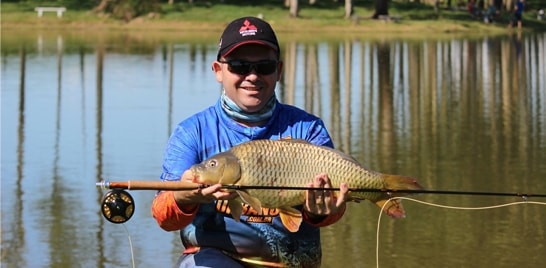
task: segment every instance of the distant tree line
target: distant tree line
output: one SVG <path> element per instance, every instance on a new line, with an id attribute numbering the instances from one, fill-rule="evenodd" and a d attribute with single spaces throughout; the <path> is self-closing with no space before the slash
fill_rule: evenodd
<path id="1" fill-rule="evenodd" d="M 476 7 L 483 10 L 493 4 L 499 10 L 512 10 L 517 0 L 288 0 L 265 0 L 261 1 L 243 0 L 58 0 L 54 1 L 40 0 L 2 0 L 6 2 L 36 3 L 36 5 L 51 6 L 64 6 L 68 8 L 79 10 L 93 10 L 94 12 L 111 14 L 113 17 L 129 21 L 127 20 L 154 12 L 160 12 L 162 5 L 186 4 L 191 5 L 196 4 L 211 4 L 250 5 L 259 5 L 261 4 L 270 6 L 277 5 L 286 7 L 291 17 L 299 17 L 300 4 L 315 5 L 327 3 L 332 7 L 344 6 L 344 17 L 349 18 L 353 15 L 354 5 L 374 5 L 375 11 L 372 17 L 376 19 L 383 15 L 389 15 L 389 5 L 390 1 L 405 3 L 413 2 L 428 5 L 437 10 L 442 7 L 446 9 L 464 9 L 469 1 L 474 1 Z M 546 0 L 526 0 L 526 10 L 542 8 L 546 7 Z"/>

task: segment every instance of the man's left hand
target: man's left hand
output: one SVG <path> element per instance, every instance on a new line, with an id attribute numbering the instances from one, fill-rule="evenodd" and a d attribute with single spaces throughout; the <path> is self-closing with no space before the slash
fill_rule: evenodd
<path id="1" fill-rule="evenodd" d="M 340 186 L 339 196 L 336 196 L 335 192 L 327 189 L 332 188 L 330 180 L 326 174 L 319 174 L 307 186 L 311 188 L 318 188 L 316 189 L 306 191 L 306 200 L 304 205 L 304 209 L 311 214 L 319 216 L 324 216 L 336 213 L 344 208 L 347 197 L 348 187 L 346 183 L 341 183 Z"/>

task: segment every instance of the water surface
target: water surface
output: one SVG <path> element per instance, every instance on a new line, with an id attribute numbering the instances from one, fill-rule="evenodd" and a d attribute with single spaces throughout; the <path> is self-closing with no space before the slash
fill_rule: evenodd
<path id="1" fill-rule="evenodd" d="M 130 191 L 136 203 L 135 215 L 124 225 L 111 224 L 102 217 L 100 204 L 104 191 L 94 186 L 97 181 L 156 180 L 160 174 L 163 150 L 171 131 L 178 122 L 214 103 L 221 91 L 209 66 L 216 56 L 215 37 L 147 38 L 129 33 L 81 35 L 71 32 L 54 34 L 36 33 L 2 36 L 1 137 L 2 264 L 8 267 L 132 267 L 133 255 L 136 267 L 172 267 L 180 253 L 179 234 L 162 231 L 150 215 L 151 191 Z M 378 171 L 415 176 L 427 189 L 546 194 L 546 33 L 473 38 L 457 37 L 428 40 L 344 38 L 329 41 L 292 39 L 280 35 L 285 71 L 277 92 L 280 99 L 321 116 L 329 129 L 337 148 L 351 154 L 367 167 Z M 530 203 L 483 210 L 465 210 L 438 207 L 404 200 L 408 218 L 396 221 L 383 215 L 378 229 L 379 209 L 369 202 L 350 205 L 342 221 L 323 229 L 323 267 L 375 267 L 377 254 L 380 267 L 538 267 L 546 261 L 546 206 Z M 455 207 L 484 207 L 523 201 L 518 197 L 453 195 L 415 195 L 416 200 Z M 530 198 L 529 201 L 545 202 L 544 198 Z"/>

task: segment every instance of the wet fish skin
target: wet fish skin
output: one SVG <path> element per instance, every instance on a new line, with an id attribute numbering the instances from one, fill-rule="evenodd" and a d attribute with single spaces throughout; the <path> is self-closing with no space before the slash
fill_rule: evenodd
<path id="1" fill-rule="evenodd" d="M 360 163 L 350 156 L 338 150 L 327 147 L 314 145 L 302 140 L 258 140 L 245 142 L 191 167 L 195 182 L 205 184 L 214 184 L 254 186 L 305 187 L 318 174 L 327 173 L 333 188 L 338 188 L 342 182 L 346 182 L 350 188 L 404 190 L 413 190 L 422 189 L 415 179 L 403 176 L 384 174 L 364 168 Z M 301 213 L 291 207 L 305 203 L 305 191 L 276 189 L 272 190 L 255 189 L 236 190 L 241 200 L 260 212 L 262 208 L 278 208 L 281 212 L 281 219 L 288 221 L 285 225 L 298 224 L 301 220 Z M 381 207 L 393 196 L 383 192 L 349 192 L 349 200 L 356 200 L 367 199 Z M 385 206 L 385 212 L 395 218 L 405 217 L 405 212 L 399 200 L 391 200 L 389 206 Z M 237 220 L 240 216 L 240 201 L 230 200 L 229 204 L 233 217 Z"/>

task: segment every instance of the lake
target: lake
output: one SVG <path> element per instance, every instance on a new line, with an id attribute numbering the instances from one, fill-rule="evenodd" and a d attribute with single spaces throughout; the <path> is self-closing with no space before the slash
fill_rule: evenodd
<path id="1" fill-rule="evenodd" d="M 323 118 L 338 149 L 352 155 L 365 166 L 373 170 L 416 177 L 426 189 L 462 192 L 458 194 L 418 194 L 403 200 L 407 213 L 406 219 L 395 220 L 380 214 L 380 210 L 370 202 L 350 203 L 344 217 L 334 225 L 322 229 L 323 267 L 434 267 L 540 267 L 546 262 L 546 198 L 531 196 L 525 199 L 516 194 L 546 194 L 546 33 L 515 33 L 504 36 L 446 36 L 423 39 L 347 37 L 298 40 L 297 36 L 279 35 L 285 72 L 276 90 L 281 101 L 298 106 Z M 180 254 L 181 243 L 177 232 L 165 232 L 157 226 L 149 211 L 154 191 L 128 191 L 134 197 L 135 213 L 125 224 L 112 224 L 101 215 L 101 200 L 106 191 L 95 186 L 98 181 L 158 180 L 167 139 L 177 122 L 215 103 L 221 89 L 211 70 L 211 62 L 216 58 L 218 33 L 147 34 L 128 32 L 3 32 L 1 53 L 1 177 L 2 267 L 172 267 Z M 472 195 L 464 192 L 508 193 L 508 195 Z"/>

